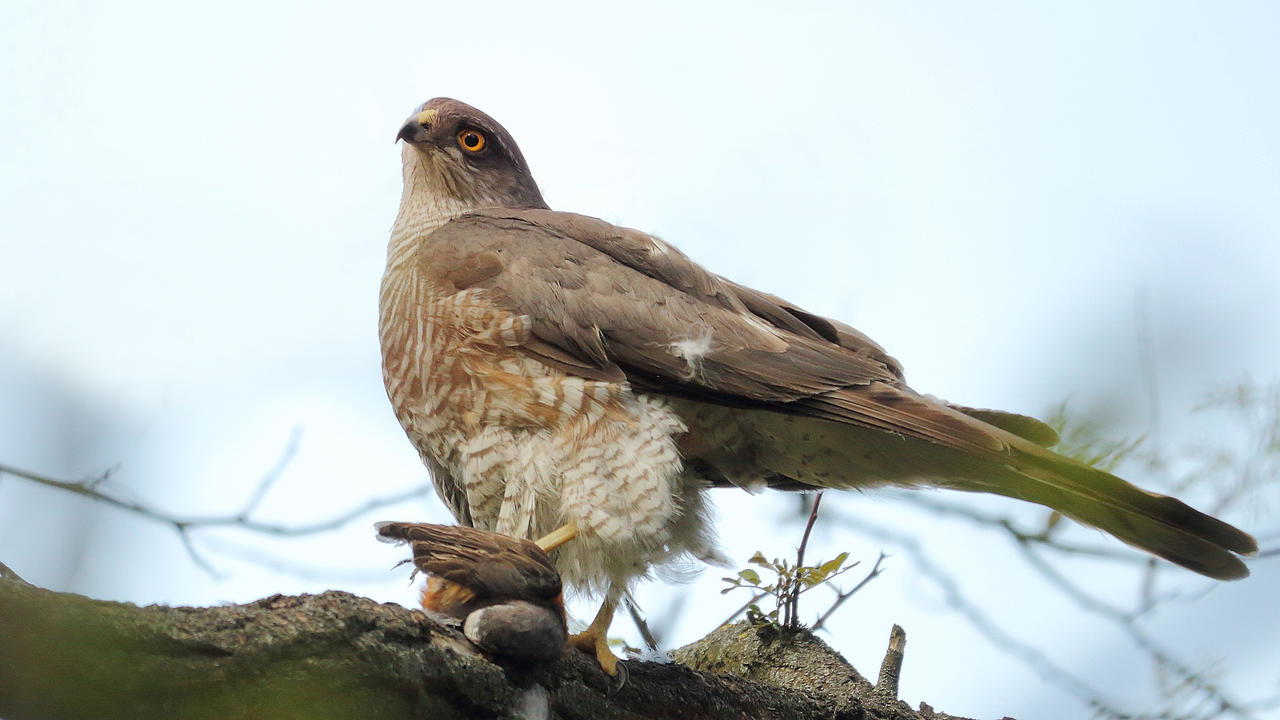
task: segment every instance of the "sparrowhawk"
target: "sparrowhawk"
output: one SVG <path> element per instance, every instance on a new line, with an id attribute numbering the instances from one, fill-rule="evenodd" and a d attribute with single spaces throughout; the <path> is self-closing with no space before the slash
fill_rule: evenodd
<path id="1" fill-rule="evenodd" d="M 897 362 L 858 330 L 711 273 L 661 239 L 594 218 L 549 210 L 512 135 L 489 116 L 461 102 L 440 97 L 422 105 L 401 128 L 404 191 L 391 235 L 380 297 L 380 336 L 386 387 L 397 417 L 430 470 L 437 489 L 460 523 L 520 537 L 540 537 L 559 527 L 578 537 L 560 548 L 555 563 L 569 586 L 607 595 L 590 633 L 600 642 L 622 589 L 655 565 L 688 555 L 709 561 L 718 557 L 704 495 L 709 487 L 806 489 L 925 485 L 998 494 L 1038 503 L 1193 571 L 1224 580 L 1248 575 L 1238 555 L 1256 551 L 1254 538 L 1222 521 L 1045 449 L 1057 439 L 1049 427 L 1024 416 L 955 406 L 910 389 Z"/>

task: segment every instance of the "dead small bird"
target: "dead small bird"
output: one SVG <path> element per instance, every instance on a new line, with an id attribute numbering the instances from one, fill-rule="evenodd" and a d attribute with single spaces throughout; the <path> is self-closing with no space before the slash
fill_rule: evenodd
<path id="1" fill-rule="evenodd" d="M 544 547 L 532 541 L 466 527 L 423 523 L 381 522 L 374 525 L 380 540 L 411 543 L 415 568 L 428 576 L 419 598 L 424 609 L 462 620 L 464 635 L 488 654 L 510 661 L 528 664 L 556 659 L 566 645 L 567 629 L 561 579 L 546 551 L 555 546 Z"/>

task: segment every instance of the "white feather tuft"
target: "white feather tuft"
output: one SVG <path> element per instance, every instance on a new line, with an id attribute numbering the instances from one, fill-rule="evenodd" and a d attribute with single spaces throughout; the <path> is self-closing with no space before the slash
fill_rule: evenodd
<path id="1" fill-rule="evenodd" d="M 641 651 L 636 658 L 641 661 L 659 664 L 673 664 L 674 660 L 667 651 L 647 648 Z"/>
<path id="2" fill-rule="evenodd" d="M 676 341 L 670 344 L 671 353 L 686 362 L 686 370 L 683 377 L 687 380 L 697 377 L 702 371 L 702 364 L 707 355 L 712 352 L 712 334 L 710 328 L 704 328 L 698 335 Z"/>

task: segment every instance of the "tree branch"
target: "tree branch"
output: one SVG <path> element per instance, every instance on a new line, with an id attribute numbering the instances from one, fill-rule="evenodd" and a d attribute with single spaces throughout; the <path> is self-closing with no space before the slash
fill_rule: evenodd
<path id="1" fill-rule="evenodd" d="M 681 652 L 690 664 L 708 670 L 697 658 L 731 656 L 748 668 L 733 678 L 674 664 L 630 662 L 630 683 L 610 696 L 611 683 L 587 657 L 571 651 L 554 663 L 528 670 L 499 667 L 480 654 L 451 623 L 417 611 L 333 591 L 314 596 L 275 596 L 244 605 L 197 608 L 139 607 L 47 591 L 6 578 L 0 581 L 0 715 L 11 720 L 103 718 L 361 718 L 566 718 L 752 718 L 928 720 L 949 718 L 924 708 L 919 712 L 880 694 L 822 642 L 804 632 L 770 644 L 745 626 L 728 626 Z"/>
<path id="2" fill-rule="evenodd" d="M 338 529 L 374 510 L 419 497 L 429 496 L 434 490 L 428 482 L 394 494 L 370 499 L 326 519 L 298 525 L 286 525 L 257 520 L 251 516 L 296 451 L 297 436 L 296 432 L 276 464 L 259 482 L 249 499 L 236 511 L 225 515 L 180 517 L 138 502 L 120 498 L 99 488 L 110 478 L 112 470 L 84 481 L 66 481 L 0 464 L 0 474 L 21 478 L 39 485 L 60 490 L 116 508 L 173 529 L 193 562 L 211 575 L 218 576 L 218 572 L 196 548 L 189 533 L 194 530 L 217 527 L 232 527 L 267 535 L 294 536 L 317 534 Z"/>

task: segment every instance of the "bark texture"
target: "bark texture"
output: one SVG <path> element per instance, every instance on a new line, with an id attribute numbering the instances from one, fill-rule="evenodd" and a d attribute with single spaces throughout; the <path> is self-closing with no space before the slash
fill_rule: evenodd
<path id="1" fill-rule="evenodd" d="M 871 685 L 824 643 L 810 635 L 769 635 L 741 625 L 728 626 L 675 653 L 681 664 L 629 661 L 630 681 L 620 692 L 586 657 L 573 652 L 537 668 L 504 667 L 488 660 L 462 635 L 457 624 L 417 611 L 333 591 L 313 596 L 274 596 L 248 604 L 202 608 L 140 607 L 40 589 L 13 577 L 0 576 L 0 716 L 7 720 L 195 718 L 373 718 L 561 718 L 565 719 L 636 718 L 911 720 L 952 718 L 925 707 L 915 711 Z"/>

